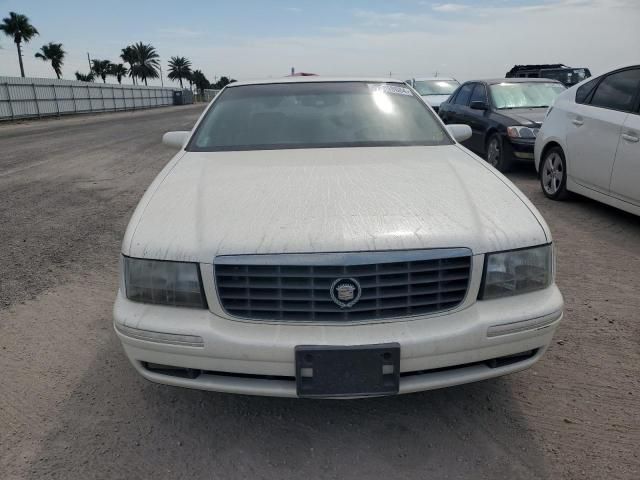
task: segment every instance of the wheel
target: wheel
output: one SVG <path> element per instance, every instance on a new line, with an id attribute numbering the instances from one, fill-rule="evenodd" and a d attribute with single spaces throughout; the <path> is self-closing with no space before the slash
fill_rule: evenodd
<path id="1" fill-rule="evenodd" d="M 487 162 L 497 169 L 502 172 L 507 172 L 511 169 L 512 161 L 509 155 L 503 147 L 502 137 L 498 133 L 494 133 L 488 138 L 486 146 L 486 154 L 485 158 Z"/>
<path id="2" fill-rule="evenodd" d="M 566 170 L 566 161 L 562 149 L 556 146 L 546 151 L 541 162 L 540 173 L 540 180 L 543 193 L 549 198 L 555 200 L 562 200 L 567 198 L 569 193 L 566 188 L 566 181 L 567 177 Z"/>

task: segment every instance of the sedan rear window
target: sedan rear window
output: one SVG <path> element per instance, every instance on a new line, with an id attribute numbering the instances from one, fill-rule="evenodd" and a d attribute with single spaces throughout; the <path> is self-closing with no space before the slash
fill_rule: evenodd
<path id="1" fill-rule="evenodd" d="M 489 86 L 495 108 L 500 109 L 533 108 L 537 108 L 548 107 L 552 105 L 557 95 L 566 89 L 562 84 L 555 82 L 535 82 L 527 83 L 505 82 Z"/>
<path id="2" fill-rule="evenodd" d="M 249 85 L 227 88 L 214 103 L 197 129 L 186 150 L 193 151 L 217 151 L 371 146 L 440 145 L 453 143 L 430 109 L 403 84 L 394 83 L 338 82 L 310 82 Z"/>

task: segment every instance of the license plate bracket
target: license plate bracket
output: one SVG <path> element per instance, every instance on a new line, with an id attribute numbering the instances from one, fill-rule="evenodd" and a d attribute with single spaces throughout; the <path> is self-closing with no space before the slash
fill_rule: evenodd
<path id="1" fill-rule="evenodd" d="M 302 345 L 295 348 L 296 381 L 298 397 L 338 397 L 361 396 L 376 396 L 397 394 L 399 390 L 400 346 L 398 343 L 350 346 Z"/>

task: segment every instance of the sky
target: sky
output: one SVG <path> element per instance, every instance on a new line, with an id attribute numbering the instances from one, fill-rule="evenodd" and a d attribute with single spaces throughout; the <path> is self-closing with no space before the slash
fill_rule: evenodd
<path id="1" fill-rule="evenodd" d="M 63 69 L 63 78 L 74 78 L 74 71 L 88 72 L 87 57 L 117 61 L 123 46 L 140 41 L 154 45 L 161 57 L 165 85 L 175 85 L 166 78 L 167 62 L 171 56 L 185 56 L 212 81 L 223 74 L 240 80 L 286 76 L 293 66 L 296 70 L 334 76 L 391 76 L 402 80 L 436 74 L 464 80 L 487 77 L 500 77 L 515 64 L 534 63 L 562 63 L 576 67 L 589 67 L 594 75 L 622 65 L 640 63 L 640 0 L 453 0 L 449 2 L 425 0 L 314 0 L 236 0 L 232 1 L 118 0 L 0 0 L 0 18 L 13 11 L 27 15 L 41 34 L 23 47 L 26 76 L 51 77 L 55 75 L 49 64 L 33 57 L 41 46 L 51 41 L 63 43 L 67 55 Z M 0 75 L 17 76 L 19 72 L 16 48 L 11 38 L 2 36 L 0 40 Z"/>

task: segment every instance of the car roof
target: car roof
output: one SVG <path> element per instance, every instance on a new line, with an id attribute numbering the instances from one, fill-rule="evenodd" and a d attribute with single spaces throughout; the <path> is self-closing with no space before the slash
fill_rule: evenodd
<path id="1" fill-rule="evenodd" d="M 464 83 L 483 83 L 491 85 L 503 83 L 562 83 L 557 80 L 541 78 L 495 78 L 491 79 L 486 79 L 470 80 Z"/>
<path id="2" fill-rule="evenodd" d="M 312 76 L 299 76 L 297 77 L 286 77 L 262 79 L 238 82 L 234 82 L 227 85 L 227 88 L 250 85 L 273 84 L 300 83 L 336 82 L 356 82 L 387 83 L 397 83 L 404 84 L 404 81 L 386 77 L 334 77 Z"/>
<path id="3" fill-rule="evenodd" d="M 414 77 L 413 80 L 418 81 L 439 81 L 437 80 L 444 81 L 458 81 L 454 78 L 450 77 Z"/>

